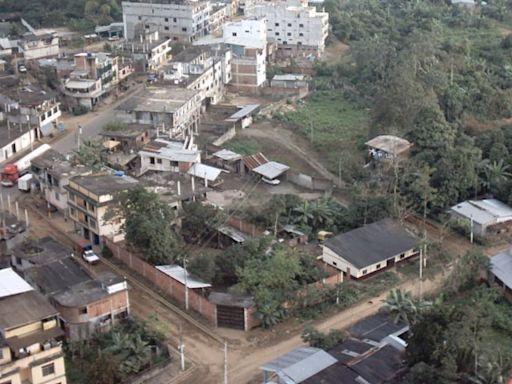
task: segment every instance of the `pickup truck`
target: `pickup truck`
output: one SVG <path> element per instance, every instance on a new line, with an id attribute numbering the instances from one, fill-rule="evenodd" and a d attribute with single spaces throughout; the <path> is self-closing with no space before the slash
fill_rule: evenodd
<path id="1" fill-rule="evenodd" d="M 88 263 L 91 264 L 95 264 L 99 262 L 100 260 L 100 258 L 95 254 L 93 250 L 85 250 L 82 255 L 83 259 Z"/>

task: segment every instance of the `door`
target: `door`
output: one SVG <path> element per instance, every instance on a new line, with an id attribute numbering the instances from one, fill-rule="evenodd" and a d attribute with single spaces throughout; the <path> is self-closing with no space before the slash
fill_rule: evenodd
<path id="1" fill-rule="evenodd" d="M 229 306 L 217 305 L 217 326 L 235 329 L 244 330 L 245 328 L 245 323 L 244 308 L 234 307 Z"/>

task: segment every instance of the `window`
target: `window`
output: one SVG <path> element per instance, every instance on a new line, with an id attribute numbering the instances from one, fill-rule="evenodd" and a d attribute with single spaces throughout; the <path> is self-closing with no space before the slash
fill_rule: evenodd
<path id="1" fill-rule="evenodd" d="M 150 160 L 150 164 L 155 164 L 155 158 L 154 157 L 150 157 L 149 160 Z"/>
<path id="2" fill-rule="evenodd" d="M 165 21 L 166 22 L 170 21 L 169 20 L 166 16 Z"/>
<path id="3" fill-rule="evenodd" d="M 288 31 L 287 36 L 291 36 L 291 33 L 289 32 Z"/>
<path id="4" fill-rule="evenodd" d="M 379 269 L 381 266 L 381 264 L 377 264 L 376 267 L 376 269 Z"/>
<path id="5" fill-rule="evenodd" d="M 182 32 L 187 32 L 187 28 L 185 27 L 183 27 L 182 30 Z"/>
<path id="6" fill-rule="evenodd" d="M 403 254 L 400 254 L 400 259 L 403 259 L 405 257 L 405 253 L 401 253 Z"/>
<path id="7" fill-rule="evenodd" d="M 164 27 L 165 30 L 169 30 L 169 27 L 167 26 Z"/>
<path id="8" fill-rule="evenodd" d="M 157 159 L 157 164 L 162 164 L 162 159 L 160 158 Z"/>
<path id="9" fill-rule="evenodd" d="M 365 275 L 367 274 L 367 270 L 366 269 L 362 271 L 362 274 Z"/>
<path id="10" fill-rule="evenodd" d="M 43 376 L 47 376 L 55 373 L 55 368 L 54 363 L 50 363 L 52 364 L 49 364 L 42 366 L 42 374 Z"/>
<path id="11" fill-rule="evenodd" d="M 275 26 L 279 26 L 279 23 L 275 23 Z"/>
<path id="12" fill-rule="evenodd" d="M 281 34 L 279 32 L 275 32 L 275 35 L 278 36 Z"/>
<path id="13" fill-rule="evenodd" d="M 177 167 L 179 164 L 177 161 L 170 161 L 170 166 Z"/>
<path id="14" fill-rule="evenodd" d="M 177 22 L 177 18 L 173 18 L 173 22 L 176 23 Z"/>
<path id="15" fill-rule="evenodd" d="M 59 201 L 60 197 L 60 194 L 56 191 L 54 192 L 55 196 L 55 200 L 58 201 Z"/>
<path id="16" fill-rule="evenodd" d="M 16 257 L 16 264 L 18 265 L 22 265 L 22 259 L 20 257 Z"/>
<path id="17" fill-rule="evenodd" d="M 299 27 L 302 28 L 305 26 L 303 24 L 299 24 Z"/>
<path id="18" fill-rule="evenodd" d="M 149 25 L 145 25 L 145 29 L 149 29 L 151 27 Z"/>
<path id="19" fill-rule="evenodd" d="M 334 261 L 331 263 L 335 266 L 337 266 L 337 263 Z"/>
<path id="20" fill-rule="evenodd" d="M 82 307 L 84 308 L 80 308 L 79 311 L 80 314 L 87 314 L 87 307 Z"/>
<path id="21" fill-rule="evenodd" d="M 291 27 L 293 25 L 290 23 L 288 23 L 288 27 Z"/>
<path id="22" fill-rule="evenodd" d="M 303 33 L 299 33 L 299 36 L 302 36 L 300 37 L 304 36 Z"/>
<path id="23" fill-rule="evenodd" d="M 143 19 L 142 18 L 141 16 L 138 16 L 138 19 L 139 21 Z"/>
<path id="24" fill-rule="evenodd" d="M 232 36 L 236 37 L 237 35 L 237 33 L 236 32 L 232 32 Z"/>

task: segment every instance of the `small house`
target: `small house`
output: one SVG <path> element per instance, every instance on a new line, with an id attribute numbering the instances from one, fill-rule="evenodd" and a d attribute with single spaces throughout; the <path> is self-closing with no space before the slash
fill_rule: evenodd
<path id="1" fill-rule="evenodd" d="M 370 161 L 391 160 L 397 159 L 402 157 L 406 157 L 412 145 L 410 142 L 405 139 L 390 135 L 381 135 L 372 139 L 365 143 L 368 147 L 368 156 Z"/>
<path id="2" fill-rule="evenodd" d="M 356 279 L 364 277 L 393 266 L 398 263 L 417 255 L 417 239 L 396 221 L 388 218 L 364 226 L 328 239 L 322 245 L 323 251 L 322 258 L 324 262 L 342 271 L 345 276 L 351 276 Z"/>
<path id="3" fill-rule="evenodd" d="M 495 199 L 486 199 L 482 200 L 470 200 L 463 202 L 451 207 L 450 212 L 452 219 L 461 219 L 467 223 L 475 235 L 484 236 L 493 231 L 491 227 L 496 227 L 494 232 L 498 232 L 507 227 L 507 224 L 511 224 L 512 218 L 512 208 L 501 202 Z M 502 229 L 498 228 L 498 223 L 503 227 Z"/>
<path id="4" fill-rule="evenodd" d="M 512 303 L 512 250 L 509 249 L 505 251 L 495 255 L 490 258 L 490 269 L 489 273 L 491 282 L 493 281 L 503 288 L 505 297 Z"/>

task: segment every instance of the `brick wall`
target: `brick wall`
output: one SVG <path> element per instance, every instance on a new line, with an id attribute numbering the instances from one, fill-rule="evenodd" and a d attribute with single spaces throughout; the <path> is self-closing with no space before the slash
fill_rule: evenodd
<path id="1" fill-rule="evenodd" d="M 105 238 L 105 244 L 112 252 L 114 257 L 121 261 L 131 269 L 143 276 L 148 280 L 152 282 L 167 295 L 185 305 L 185 289 L 184 285 L 160 271 L 153 266 L 139 258 L 120 246 L 112 242 L 112 240 Z M 216 306 L 210 302 L 199 293 L 192 289 L 188 289 L 189 303 L 189 307 L 210 321 L 212 324 L 216 324 Z"/>
<path id="2" fill-rule="evenodd" d="M 264 230 L 255 226 L 254 224 L 248 223 L 237 217 L 231 216 L 228 221 L 228 224 L 241 232 L 249 235 L 253 237 L 260 236 L 263 234 Z"/>

